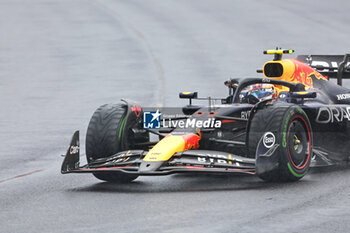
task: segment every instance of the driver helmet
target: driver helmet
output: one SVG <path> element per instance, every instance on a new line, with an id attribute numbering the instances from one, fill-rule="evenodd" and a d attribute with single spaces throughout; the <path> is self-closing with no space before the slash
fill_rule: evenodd
<path id="1" fill-rule="evenodd" d="M 254 84 L 249 87 L 249 89 L 247 93 L 247 95 L 252 95 L 258 99 L 260 101 L 269 98 L 275 98 L 276 96 L 276 91 L 274 85 L 270 84 Z"/>

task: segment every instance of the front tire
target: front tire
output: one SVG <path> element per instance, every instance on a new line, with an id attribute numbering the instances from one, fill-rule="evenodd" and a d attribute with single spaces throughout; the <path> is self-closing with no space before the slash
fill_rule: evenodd
<path id="1" fill-rule="evenodd" d="M 89 123 L 86 136 L 86 154 L 88 163 L 100 158 L 105 158 L 124 150 L 126 150 L 129 148 L 122 148 L 121 140 L 122 138 L 121 136 L 126 119 L 127 106 L 120 104 L 106 104 L 99 107 L 94 113 Z M 106 172 L 101 173 L 92 173 L 95 177 L 101 180 L 117 183 L 126 183 L 130 182 L 138 177 L 137 175 L 133 175 L 120 173 Z"/>
<path id="2" fill-rule="evenodd" d="M 253 116 L 250 127 L 248 142 L 249 154 L 256 156 L 257 164 L 257 173 L 260 178 L 267 181 L 296 181 L 305 176 L 309 169 L 312 156 L 312 134 L 311 125 L 305 112 L 299 106 L 292 104 L 276 104 L 274 105 L 267 105 L 257 111 Z M 263 157 L 257 152 L 262 151 L 268 151 L 274 144 L 276 149 L 273 155 Z M 275 163 L 275 166 L 270 165 Z"/>

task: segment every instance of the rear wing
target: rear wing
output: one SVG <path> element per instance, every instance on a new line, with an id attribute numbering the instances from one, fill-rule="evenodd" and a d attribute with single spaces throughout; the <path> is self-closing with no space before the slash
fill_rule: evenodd
<path id="1" fill-rule="evenodd" d="M 336 78 L 337 80 L 338 85 L 342 85 L 342 80 L 345 79 L 350 79 L 350 54 L 347 54 L 343 55 L 301 55 L 297 56 L 297 59 L 307 64 L 323 75 L 328 77 L 329 78 Z"/>

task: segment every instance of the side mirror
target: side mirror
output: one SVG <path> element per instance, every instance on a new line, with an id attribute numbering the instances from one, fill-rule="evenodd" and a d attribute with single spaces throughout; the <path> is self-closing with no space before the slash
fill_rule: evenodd
<path id="1" fill-rule="evenodd" d="M 192 99 L 197 99 L 198 97 L 198 92 L 180 92 L 179 94 L 179 98 L 184 99 L 189 99 L 189 105 L 192 105 Z"/>
<path id="2" fill-rule="evenodd" d="M 179 94 L 179 98 L 184 99 L 194 99 L 198 98 L 198 92 L 180 92 Z"/>
<path id="3" fill-rule="evenodd" d="M 316 92 L 312 92 L 304 91 L 302 92 L 292 92 L 291 95 L 292 98 L 315 98 L 317 97 L 317 93 Z"/>

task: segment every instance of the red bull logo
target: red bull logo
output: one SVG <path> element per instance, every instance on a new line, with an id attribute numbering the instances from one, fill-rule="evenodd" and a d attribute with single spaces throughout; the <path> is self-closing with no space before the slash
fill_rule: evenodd
<path id="1" fill-rule="evenodd" d="M 183 138 L 185 142 L 184 150 L 198 149 L 199 147 L 199 140 L 201 139 L 201 135 L 199 131 L 198 133 L 194 134 L 188 134 L 183 136 Z"/>
<path id="2" fill-rule="evenodd" d="M 314 82 L 319 80 L 323 80 L 328 81 L 326 77 L 323 76 L 318 72 L 312 68 L 308 65 L 296 59 L 283 59 L 285 60 L 271 61 L 265 63 L 264 68 L 264 73 L 265 77 L 269 78 L 273 78 L 289 82 L 300 83 L 305 85 L 307 89 L 313 87 L 314 87 Z M 289 89 L 283 86 L 275 85 L 277 92 L 283 91 L 287 91 Z"/>
<path id="3" fill-rule="evenodd" d="M 294 59 L 292 59 L 290 60 L 294 63 L 295 69 L 290 79 L 291 82 L 298 82 L 304 84 L 307 88 L 313 87 L 314 78 L 315 79 L 321 80 L 319 79 L 328 80 L 318 72 L 314 70 L 314 69 L 298 60 Z"/>

